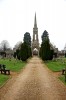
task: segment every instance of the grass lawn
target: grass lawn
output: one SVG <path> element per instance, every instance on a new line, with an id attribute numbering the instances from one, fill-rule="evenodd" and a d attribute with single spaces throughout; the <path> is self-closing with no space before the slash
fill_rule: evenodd
<path id="1" fill-rule="evenodd" d="M 0 59 L 0 64 L 5 64 L 7 69 L 11 69 L 9 70 L 17 72 L 21 70 L 19 69 L 21 69 L 25 66 L 26 62 L 24 62 L 14 59 L 8 60 L 10 59 Z"/>
<path id="2" fill-rule="evenodd" d="M 46 61 L 45 63 L 49 69 L 51 69 L 53 71 L 61 71 L 65 66 L 66 68 L 66 63 L 64 63 L 61 61 Z"/>
<path id="3" fill-rule="evenodd" d="M 61 59 L 63 60 L 51 61 L 46 61 L 45 63 L 49 69 L 55 72 L 60 71 L 64 68 L 66 67 L 66 58 Z M 66 76 L 62 75 L 58 78 L 66 85 L 65 81 L 65 77 Z"/>
<path id="4" fill-rule="evenodd" d="M 0 64 L 2 64 L 6 65 L 6 69 L 9 69 L 10 71 L 19 72 L 26 64 L 26 62 L 24 62 L 14 59 L 8 60 L 10 59 L 0 59 Z M 0 74 L 0 86 L 1 86 L 9 79 L 9 75 L 4 75 Z"/>
<path id="5" fill-rule="evenodd" d="M 63 76 L 60 76 L 59 78 L 66 86 L 65 78 L 64 74 Z"/>
<path id="6" fill-rule="evenodd" d="M 0 74 L 0 86 L 2 86 L 9 78 L 9 76 Z"/>

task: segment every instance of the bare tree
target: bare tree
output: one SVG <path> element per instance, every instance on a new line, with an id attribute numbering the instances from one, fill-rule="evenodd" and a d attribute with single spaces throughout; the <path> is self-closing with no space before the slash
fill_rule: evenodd
<path id="1" fill-rule="evenodd" d="M 9 42 L 7 40 L 3 40 L 0 45 L 0 50 L 6 51 L 7 49 L 11 49 L 10 46 Z"/>
<path id="2" fill-rule="evenodd" d="M 18 41 L 14 47 L 16 49 L 20 48 L 20 47 L 22 43 L 20 40 L 19 43 Z"/>

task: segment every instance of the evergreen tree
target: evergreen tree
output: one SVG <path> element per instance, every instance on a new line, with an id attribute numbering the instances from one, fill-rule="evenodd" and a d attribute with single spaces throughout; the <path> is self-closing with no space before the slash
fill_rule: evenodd
<path id="1" fill-rule="evenodd" d="M 26 61 L 28 57 L 28 45 L 27 47 L 26 43 L 22 43 L 21 48 L 19 54 L 22 61 Z"/>
<path id="2" fill-rule="evenodd" d="M 66 54 L 65 52 L 65 56 L 66 58 Z"/>
<path id="3" fill-rule="evenodd" d="M 24 41 L 21 45 L 20 43 L 20 46 L 16 51 L 14 54 L 14 57 L 18 56 L 16 57 L 20 60 L 21 58 L 22 61 L 26 61 L 28 58 L 32 56 L 31 47 L 31 37 L 29 32 L 26 32 L 24 35 Z"/>
<path id="4" fill-rule="evenodd" d="M 45 30 L 43 33 L 41 39 L 42 37 L 42 42 L 43 42 L 50 37 L 48 37 L 48 32 Z"/>
<path id="5" fill-rule="evenodd" d="M 19 54 L 20 50 L 18 48 L 16 51 L 17 58 L 20 60 L 20 55 Z"/>
<path id="6" fill-rule="evenodd" d="M 17 55 L 15 51 L 13 56 L 15 59 Z"/>
<path id="7" fill-rule="evenodd" d="M 31 55 L 31 49 L 29 45 L 25 42 L 23 43 L 22 43 L 19 54 L 20 58 L 22 61 L 26 61 L 30 56 L 31 58 L 32 53 Z"/>
<path id="8" fill-rule="evenodd" d="M 29 32 L 26 32 L 24 35 L 24 42 L 26 42 L 30 47 L 31 45 L 31 37 Z"/>
<path id="9" fill-rule="evenodd" d="M 50 49 L 49 40 L 48 39 L 46 40 L 42 43 L 42 48 L 41 46 L 42 50 L 42 59 L 44 60 L 48 60 L 49 58 L 50 53 Z"/>
<path id="10" fill-rule="evenodd" d="M 41 60 L 52 60 L 53 56 L 53 50 L 50 49 L 50 43 L 48 33 L 47 31 L 44 31 L 42 37 L 42 42 L 39 54 L 41 55 L 39 56 L 43 59 Z"/>

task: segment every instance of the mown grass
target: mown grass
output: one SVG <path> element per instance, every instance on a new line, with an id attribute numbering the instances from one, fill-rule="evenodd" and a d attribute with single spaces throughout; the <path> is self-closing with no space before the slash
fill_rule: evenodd
<path id="1" fill-rule="evenodd" d="M 2 86 L 9 78 L 9 76 L 0 74 L 0 86 Z"/>
<path id="2" fill-rule="evenodd" d="M 8 70 L 15 72 L 19 72 L 26 64 L 26 62 L 24 62 L 14 59 L 8 60 L 10 59 L 0 59 L 0 64 L 2 64 L 6 65 L 6 69 L 10 69 Z M 8 80 L 10 76 L 8 75 L 4 75 L 0 74 L 0 86 L 1 86 Z"/>
<path id="3" fill-rule="evenodd" d="M 60 76 L 59 78 L 66 86 L 65 78 L 64 74 L 63 76 Z"/>
<path id="4" fill-rule="evenodd" d="M 49 61 L 45 62 L 48 68 L 52 70 L 53 71 L 61 71 L 64 67 L 65 69 L 66 63 L 64 63 L 61 61 Z"/>
<path id="5" fill-rule="evenodd" d="M 0 64 L 5 64 L 7 69 L 11 69 L 9 70 L 17 72 L 19 71 L 25 66 L 26 62 L 24 62 L 14 59 L 8 60 L 10 59 L 0 59 Z"/>
<path id="6" fill-rule="evenodd" d="M 52 61 L 54 60 L 50 61 L 46 61 L 45 63 L 49 69 L 55 72 L 59 71 L 63 71 L 61 70 L 66 67 L 66 58 L 61 58 L 63 59 Z M 66 85 L 65 78 L 65 76 L 64 75 L 60 75 L 59 79 Z"/>

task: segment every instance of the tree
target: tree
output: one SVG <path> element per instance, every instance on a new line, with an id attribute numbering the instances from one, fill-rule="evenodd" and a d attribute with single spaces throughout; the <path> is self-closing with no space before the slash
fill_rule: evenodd
<path id="1" fill-rule="evenodd" d="M 3 58 L 6 57 L 6 52 L 2 51 L 1 50 L 0 54 Z"/>
<path id="2" fill-rule="evenodd" d="M 18 41 L 14 47 L 17 51 L 18 47 L 19 49 L 22 43 L 22 41 L 19 41 L 19 43 Z"/>
<path id="3" fill-rule="evenodd" d="M 31 37 L 29 32 L 26 32 L 24 35 L 24 42 L 26 42 L 30 47 L 31 45 Z"/>
<path id="4" fill-rule="evenodd" d="M 41 60 L 52 60 L 53 56 L 53 50 L 51 50 L 51 47 L 49 39 L 48 32 L 45 32 L 45 35 L 43 32 L 42 38 L 42 42 L 39 54 L 41 55 L 39 56 L 43 59 Z"/>
<path id="5" fill-rule="evenodd" d="M 43 42 L 47 39 L 49 38 L 48 33 L 46 30 L 43 32 L 41 39 L 42 37 L 42 42 Z"/>
<path id="6" fill-rule="evenodd" d="M 28 44 L 28 58 L 31 57 L 32 57 L 32 53 L 31 48 Z"/>
<path id="7" fill-rule="evenodd" d="M 20 58 L 22 61 L 26 61 L 29 57 L 29 55 L 30 57 L 29 48 L 26 42 L 25 42 L 23 43 L 22 43 L 19 54 Z"/>
<path id="8" fill-rule="evenodd" d="M 44 40 L 46 41 L 42 42 L 42 47 L 41 45 L 42 49 L 42 59 L 44 60 L 48 60 L 49 59 L 50 49 L 49 40 Z"/>
<path id="9" fill-rule="evenodd" d="M 65 59 L 66 57 L 66 52 L 65 54 Z"/>
<path id="10" fill-rule="evenodd" d="M 18 48 L 16 51 L 17 60 L 18 58 L 20 61 L 20 54 L 19 56 L 20 50 Z"/>
<path id="11" fill-rule="evenodd" d="M 14 58 L 16 58 L 16 55 L 19 60 L 21 59 L 22 61 L 26 61 L 28 58 L 32 56 L 31 47 L 25 42 L 23 43 L 22 43 L 20 48 L 15 51 L 17 52 L 14 52 Z"/>
<path id="12" fill-rule="evenodd" d="M 20 46 L 20 48 L 16 49 L 16 51 L 14 53 L 14 58 L 18 57 L 16 58 L 23 61 L 25 61 L 30 57 L 32 56 L 31 47 L 25 42 L 23 42 Z"/>
<path id="13" fill-rule="evenodd" d="M 13 57 L 16 58 L 17 54 L 15 51 Z"/>
<path id="14" fill-rule="evenodd" d="M 10 49 L 10 46 L 8 41 L 7 40 L 3 40 L 0 45 L 0 49 L 4 51 L 7 51 L 5 50 Z"/>

